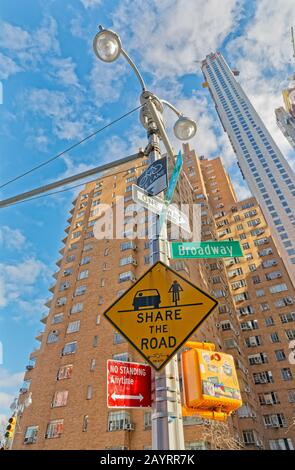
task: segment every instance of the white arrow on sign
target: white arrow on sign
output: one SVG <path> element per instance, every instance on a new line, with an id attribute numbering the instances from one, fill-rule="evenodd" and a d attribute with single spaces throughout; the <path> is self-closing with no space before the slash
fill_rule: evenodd
<path id="1" fill-rule="evenodd" d="M 141 394 L 137 395 L 121 395 L 117 394 L 114 392 L 111 396 L 111 397 L 114 401 L 118 399 L 131 399 L 142 401 L 144 397 Z"/>
<path id="2" fill-rule="evenodd" d="M 187 215 L 180 211 L 173 205 L 166 205 L 163 199 L 156 196 L 149 196 L 148 193 L 141 188 L 136 185 L 132 185 L 132 197 L 135 202 L 142 205 L 147 209 L 159 215 L 163 212 L 171 222 L 182 227 L 186 231 L 190 232 L 190 228 L 189 221 Z"/>

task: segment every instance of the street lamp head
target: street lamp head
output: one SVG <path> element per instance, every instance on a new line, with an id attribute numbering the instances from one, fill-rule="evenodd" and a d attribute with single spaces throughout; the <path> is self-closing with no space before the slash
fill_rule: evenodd
<path id="1" fill-rule="evenodd" d="M 110 30 L 102 29 L 94 36 L 93 44 L 93 48 L 96 55 L 100 60 L 107 62 L 112 62 L 116 60 L 120 54 L 122 49 L 121 41 L 118 35 L 114 32 Z"/>
<path id="2" fill-rule="evenodd" d="M 191 119 L 184 116 L 180 116 L 176 122 L 174 126 L 174 133 L 176 137 L 180 140 L 184 140 L 183 141 L 191 139 L 196 134 L 197 126 L 195 122 Z"/>

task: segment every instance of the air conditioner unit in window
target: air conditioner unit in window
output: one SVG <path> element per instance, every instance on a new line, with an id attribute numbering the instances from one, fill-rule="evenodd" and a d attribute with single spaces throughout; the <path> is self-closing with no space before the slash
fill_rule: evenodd
<path id="1" fill-rule="evenodd" d="M 124 426 L 124 430 L 128 430 L 130 431 L 134 430 L 134 424 L 132 423 L 126 423 Z"/>
<path id="2" fill-rule="evenodd" d="M 287 298 L 286 297 L 285 302 L 287 305 L 292 305 L 293 304 L 293 300 L 289 298 Z"/>
<path id="3" fill-rule="evenodd" d="M 35 438 L 32 436 L 24 439 L 24 444 L 31 444 L 35 442 Z"/>
<path id="4" fill-rule="evenodd" d="M 272 399 L 268 397 L 266 397 L 265 400 L 265 404 L 270 405 L 274 404 L 273 403 Z"/>
<path id="5" fill-rule="evenodd" d="M 248 393 L 252 392 L 251 391 L 251 388 L 248 386 L 245 387 L 245 392 Z"/>
<path id="6" fill-rule="evenodd" d="M 220 329 L 221 325 L 220 323 L 216 323 L 215 325 L 218 329 L 219 327 Z"/>
<path id="7" fill-rule="evenodd" d="M 256 447 L 260 448 L 263 447 L 263 441 L 259 439 L 257 440 L 256 441 Z"/>

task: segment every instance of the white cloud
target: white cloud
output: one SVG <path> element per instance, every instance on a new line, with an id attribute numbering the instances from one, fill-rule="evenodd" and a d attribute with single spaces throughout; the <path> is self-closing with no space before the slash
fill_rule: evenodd
<path id="1" fill-rule="evenodd" d="M 99 123 L 101 119 L 93 105 L 89 103 L 85 103 L 84 99 L 79 90 L 74 91 L 70 94 L 63 91 L 52 90 L 45 88 L 31 88 L 21 98 L 27 111 L 32 112 L 38 119 L 38 129 L 37 133 L 41 139 L 41 144 L 44 139 L 44 132 L 41 126 L 45 124 L 44 119 L 50 119 L 53 134 L 58 138 L 68 140 L 83 138 L 93 130 L 95 125 Z M 33 143 L 37 137 L 33 136 Z"/>
<path id="2" fill-rule="evenodd" d="M 24 372 L 12 373 L 2 367 L 0 367 L 0 387 L 2 390 L 5 389 L 16 388 L 20 386 L 23 380 Z"/>
<path id="3" fill-rule="evenodd" d="M 14 397 L 14 395 L 9 393 L 4 392 L 0 392 L 0 407 L 2 408 L 6 408 L 10 406 L 13 401 Z"/>
<path id="4" fill-rule="evenodd" d="M 81 2 L 86 9 L 91 8 L 98 6 L 102 3 L 102 0 L 81 0 Z"/>
<path id="5" fill-rule="evenodd" d="M 122 94 L 124 83 L 124 79 L 128 78 L 128 73 L 132 74 L 132 71 L 128 69 L 124 61 L 118 60 L 120 61 L 109 64 L 101 62 L 95 57 L 93 60 L 93 64 L 90 76 L 90 80 L 91 90 L 94 96 L 94 100 L 97 106 L 101 107 L 106 103 L 111 103 L 117 101 Z"/>
<path id="6" fill-rule="evenodd" d="M 4 307 L 11 303 L 17 306 L 17 302 L 21 300 L 28 295 L 31 295 L 37 283 L 41 278 L 46 279 L 48 275 L 48 271 L 47 268 L 42 261 L 34 258 L 28 258 L 18 263 L 10 264 L 0 263 L 0 307 Z"/>
<path id="7" fill-rule="evenodd" d="M 52 16 L 45 16 L 40 27 L 33 31 L 29 32 L 19 27 L 3 21 L 0 22 L 0 46 L 4 50 L 8 51 L 11 59 L 16 63 L 19 68 L 19 70 L 24 69 L 32 71 L 34 69 L 45 60 L 52 55 L 60 55 L 60 48 L 57 36 L 57 24 L 55 20 Z"/>
<path id="8" fill-rule="evenodd" d="M 75 86 L 79 87 L 79 81 L 75 71 L 76 65 L 73 61 L 70 57 L 67 58 L 54 58 L 50 59 L 50 63 L 55 69 L 49 73 L 56 79 L 58 83 L 69 86 Z"/>
<path id="9" fill-rule="evenodd" d="M 26 239 L 19 229 L 12 229 L 8 226 L 3 226 L 1 227 L 0 228 L 0 244 L 3 248 L 12 249 L 16 249 L 18 250 L 23 248 L 26 241 Z"/>
<path id="10" fill-rule="evenodd" d="M 140 56 L 143 68 L 155 74 L 158 78 L 195 72 L 196 68 L 195 60 L 203 58 L 209 50 L 213 50 L 220 46 L 228 34 L 234 31 L 237 26 L 241 14 L 242 2 L 238 0 L 209 0 L 205 2 L 201 0 L 161 0 L 161 2 L 154 0 L 148 2 L 141 0 L 134 2 L 127 0 L 122 0 L 113 16 L 114 28 L 122 37 L 124 46 L 127 51 L 136 53 Z"/>
<path id="11" fill-rule="evenodd" d="M 17 65 L 11 58 L 1 53 L 0 54 L 0 79 L 6 79 L 10 77 L 12 75 L 22 70 L 22 68 Z"/>

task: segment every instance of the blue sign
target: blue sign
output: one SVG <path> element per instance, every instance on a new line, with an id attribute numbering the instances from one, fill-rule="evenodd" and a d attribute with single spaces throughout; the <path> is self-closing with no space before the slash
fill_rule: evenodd
<path id="1" fill-rule="evenodd" d="M 178 180 L 182 167 L 183 161 L 181 151 L 179 151 L 174 168 L 169 183 L 168 189 L 165 195 L 165 200 L 169 202 L 169 204 L 172 200 L 174 193 Z"/>
<path id="2" fill-rule="evenodd" d="M 164 191 L 167 187 L 167 158 L 163 156 L 163 158 L 155 161 L 141 174 L 137 180 L 137 185 L 141 188 L 145 190 L 148 194 L 154 196 Z"/>

